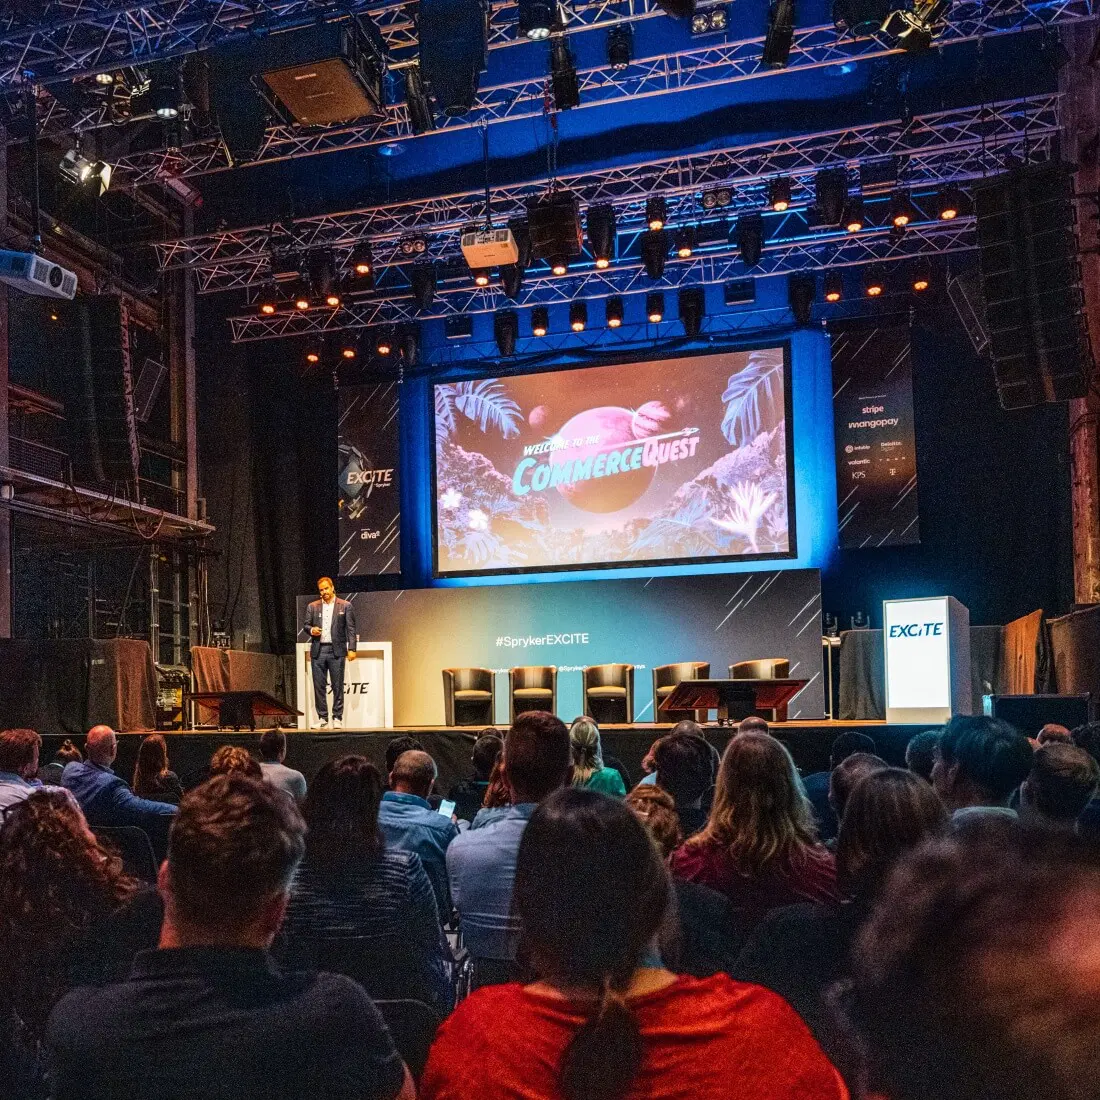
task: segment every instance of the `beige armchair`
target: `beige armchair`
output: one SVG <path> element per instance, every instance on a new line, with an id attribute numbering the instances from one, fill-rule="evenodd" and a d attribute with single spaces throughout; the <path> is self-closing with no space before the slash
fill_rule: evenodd
<path id="1" fill-rule="evenodd" d="M 495 722 L 495 675 L 493 670 L 485 668 L 452 668 L 442 670 L 445 711 L 445 724 L 451 726 L 486 726 Z"/>
<path id="2" fill-rule="evenodd" d="M 509 669 L 510 720 L 514 721 L 517 715 L 526 711 L 541 711 L 556 712 L 556 690 L 557 670 L 556 666 L 526 666 Z"/>
<path id="3" fill-rule="evenodd" d="M 667 721 L 674 723 L 687 719 L 693 719 L 701 723 L 706 722 L 706 711 L 680 710 L 665 712 L 660 711 L 660 705 L 683 680 L 710 679 L 710 664 L 706 662 L 681 662 L 654 667 L 652 671 L 653 685 L 653 720 L 658 723 Z"/>
<path id="4" fill-rule="evenodd" d="M 585 712 L 599 722 L 619 722 L 630 724 L 634 719 L 634 666 L 630 664 L 606 664 L 584 667 L 583 674 Z"/>

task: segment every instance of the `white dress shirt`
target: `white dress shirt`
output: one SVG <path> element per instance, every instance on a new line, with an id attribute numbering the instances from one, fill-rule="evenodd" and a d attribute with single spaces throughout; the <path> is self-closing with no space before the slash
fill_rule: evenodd
<path id="1" fill-rule="evenodd" d="M 321 644 L 332 644 L 332 624 L 336 601 L 334 597 L 332 601 L 327 603 L 322 600 L 322 614 L 321 633 L 320 640 Z"/>

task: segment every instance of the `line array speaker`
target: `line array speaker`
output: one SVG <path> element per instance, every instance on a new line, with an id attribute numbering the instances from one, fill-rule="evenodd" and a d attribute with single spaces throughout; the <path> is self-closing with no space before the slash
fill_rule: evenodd
<path id="1" fill-rule="evenodd" d="M 1001 407 L 1011 409 L 1084 397 L 1092 369 L 1092 358 L 1083 315 L 1073 209 L 1073 178 L 1070 166 L 1057 162 L 1020 167 L 975 185 L 974 193 L 987 331 Z"/>

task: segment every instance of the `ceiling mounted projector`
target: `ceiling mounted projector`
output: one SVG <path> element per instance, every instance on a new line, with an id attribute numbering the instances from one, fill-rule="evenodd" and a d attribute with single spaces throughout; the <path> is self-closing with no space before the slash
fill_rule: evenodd
<path id="1" fill-rule="evenodd" d="M 468 264 L 472 269 L 478 269 L 515 264 L 519 258 L 519 249 L 511 228 L 470 228 L 461 233 L 461 249 Z"/>
<path id="2" fill-rule="evenodd" d="M 76 274 L 34 253 L 28 253 L 0 250 L 0 281 L 29 295 L 72 300 L 75 296 L 77 285 Z"/>

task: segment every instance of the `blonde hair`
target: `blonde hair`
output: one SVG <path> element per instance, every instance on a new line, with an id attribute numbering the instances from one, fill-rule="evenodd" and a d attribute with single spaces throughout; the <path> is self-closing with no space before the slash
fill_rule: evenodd
<path id="1" fill-rule="evenodd" d="M 587 716 L 580 716 L 573 721 L 569 731 L 570 744 L 573 767 L 572 786 L 585 787 L 592 776 L 603 768 L 602 749 L 598 726 L 594 720 Z"/>
<path id="2" fill-rule="evenodd" d="M 788 867 L 819 851 L 811 807 L 789 752 L 778 740 L 766 734 L 744 733 L 729 741 L 719 766 L 713 804 L 707 826 L 687 842 L 688 846 L 712 843 L 725 847 L 741 873 L 759 874 L 772 864 Z"/>

